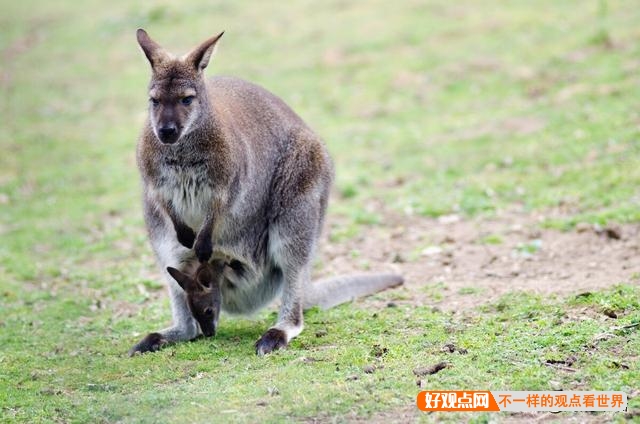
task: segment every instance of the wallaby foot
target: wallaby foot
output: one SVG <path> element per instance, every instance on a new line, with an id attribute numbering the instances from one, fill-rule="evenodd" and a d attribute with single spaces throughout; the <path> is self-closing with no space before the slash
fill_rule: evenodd
<path id="1" fill-rule="evenodd" d="M 256 354 L 260 356 L 270 353 L 273 351 L 287 346 L 287 340 L 286 333 L 282 330 L 275 328 L 271 328 L 261 336 L 261 337 L 255 344 Z"/>
<path id="2" fill-rule="evenodd" d="M 180 325 L 175 325 L 157 332 L 151 333 L 146 336 L 138 343 L 130 349 L 129 356 L 132 356 L 137 353 L 155 352 L 170 343 L 192 340 L 198 336 L 198 323 L 190 316 L 188 320 L 182 321 Z"/>
<path id="3" fill-rule="evenodd" d="M 151 333 L 146 336 L 138 343 L 130 349 L 128 353 L 130 357 L 136 354 L 140 354 L 148 352 L 153 352 L 157 351 L 163 347 L 164 345 L 168 344 L 168 340 L 163 336 L 159 333 Z"/>

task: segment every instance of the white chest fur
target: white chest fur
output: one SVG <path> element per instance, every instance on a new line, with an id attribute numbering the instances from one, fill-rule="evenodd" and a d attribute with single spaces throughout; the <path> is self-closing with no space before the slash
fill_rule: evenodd
<path id="1" fill-rule="evenodd" d="M 197 231 L 212 206 L 213 191 L 205 168 L 201 167 L 186 167 L 168 166 L 163 169 L 161 173 L 160 183 L 157 189 L 158 194 L 166 201 L 171 203 L 176 213 L 188 226 Z"/>

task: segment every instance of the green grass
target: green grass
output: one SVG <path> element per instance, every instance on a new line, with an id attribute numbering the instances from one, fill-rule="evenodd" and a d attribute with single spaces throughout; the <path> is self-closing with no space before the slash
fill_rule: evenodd
<path id="1" fill-rule="evenodd" d="M 143 228 L 133 147 L 145 113 L 148 66 L 135 42 L 134 29 L 143 25 L 157 41 L 179 54 L 223 28 L 227 31 L 208 72 L 235 75 L 257 82 L 281 96 L 325 138 L 337 165 L 336 192 L 329 212 L 345 222 L 329 234 L 331 242 L 345 242 L 384 221 L 385 212 L 370 205 L 377 198 L 395 212 L 426 216 L 459 213 L 466 216 L 491 214 L 514 205 L 539 212 L 560 207 L 568 213 L 547 225 L 569 228 L 577 222 L 640 222 L 640 9 L 634 1 L 590 2 L 516 1 L 452 2 L 258 2 L 164 1 L 140 6 L 124 1 L 45 2 L 0 0 L 0 149 L 0 403 L 2 419 L 28 422 L 207 421 L 216 416 L 244 421 L 367 416 L 411 408 L 418 390 L 411 369 L 447 359 L 452 366 L 426 380 L 430 388 L 548 389 L 550 379 L 568 388 L 630 390 L 638 383 L 638 330 L 611 330 L 638 321 L 638 286 L 623 286 L 577 299 L 540 299 L 517 293 L 481 312 L 451 315 L 422 307 L 367 309 L 353 305 L 306 314 L 307 329 L 288 349 L 265 358 L 254 358 L 252 344 L 275 317 L 267 311 L 251 320 L 223 318 L 218 337 L 170 347 L 159 353 L 128 359 L 123 354 L 143 333 L 157 329 L 171 318 Z M 577 355 L 576 372 L 568 374 L 542 364 L 541 360 Z M 439 348 L 449 341 L 468 349 L 468 355 L 444 354 Z M 442 286 L 430 281 L 424 292 L 437 299 Z M 371 375 L 361 372 L 367 364 L 385 365 Z M 386 346 L 388 353 L 376 359 L 374 345 Z M 489 235 L 482 243 L 500 243 L 500 237 Z M 617 321 L 605 317 L 604 310 L 617 311 Z M 572 314 L 585 310 L 590 313 L 577 320 Z"/>
<path id="2" fill-rule="evenodd" d="M 264 314 L 255 320 L 225 320 L 217 337 L 172 346 L 160 352 L 130 359 L 123 354 L 135 338 L 128 336 L 133 329 L 162 318 L 167 306 L 163 301 L 145 308 L 137 318 L 113 317 L 108 310 L 93 311 L 90 298 L 30 294 L 21 301 L 5 302 L 14 295 L 12 291 L 5 293 L 1 362 L 3 366 L 1 401 L 4 416 L 30 422 L 53 418 L 72 421 L 117 421 L 122 420 L 203 421 L 216 414 L 243 421 L 265 420 L 272 423 L 288 417 L 339 417 L 348 414 L 365 416 L 381 411 L 407 408 L 419 390 L 411 370 L 445 360 L 451 367 L 425 379 L 430 389 L 475 389 L 552 390 L 551 383 L 569 390 L 634 390 L 640 377 L 639 362 L 640 340 L 635 329 L 618 329 L 640 320 L 638 287 L 619 286 L 608 291 L 565 301 L 545 301 L 530 295 L 513 293 L 478 314 L 446 314 L 423 307 L 401 306 L 374 310 L 351 305 L 327 311 L 311 311 L 306 314 L 306 331 L 286 349 L 265 358 L 254 357 L 252 345 L 263 328 L 267 327 L 275 315 Z M 560 361 L 573 357 L 574 374 L 545 365 L 548 360 Z M 467 350 L 466 355 L 441 351 L 446 342 Z M 620 314 L 617 320 L 605 319 L 600 310 L 605 305 Z M 365 364 L 377 367 L 373 374 L 364 373 Z M 631 409 L 640 407 L 637 397 L 630 402 Z"/>

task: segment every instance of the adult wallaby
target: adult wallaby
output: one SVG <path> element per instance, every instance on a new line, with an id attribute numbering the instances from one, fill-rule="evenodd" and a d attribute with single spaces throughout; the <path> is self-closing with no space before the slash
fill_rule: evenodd
<path id="1" fill-rule="evenodd" d="M 208 326 L 189 309 L 189 297 L 177 279 L 195 274 L 199 265 L 213 260 L 224 264 L 219 285 L 222 309 L 231 313 L 250 313 L 264 306 L 281 293 L 281 305 L 277 322 L 255 343 L 256 353 L 264 354 L 287 345 L 303 328 L 303 306 L 316 305 L 331 306 L 402 283 L 402 277 L 394 275 L 342 278 L 316 283 L 310 283 L 310 266 L 325 214 L 333 172 L 332 162 L 322 141 L 282 100 L 260 87 L 236 78 L 218 77 L 206 80 L 203 74 L 222 33 L 205 41 L 188 54 L 178 58 L 166 52 L 140 28 L 136 37 L 153 70 L 149 88 L 149 116 L 138 143 L 137 160 L 142 179 L 144 214 L 151 244 L 167 279 L 171 298 L 173 326 L 151 334 L 131 349 L 130 354 L 154 350 L 165 343 L 193 339 Z"/>

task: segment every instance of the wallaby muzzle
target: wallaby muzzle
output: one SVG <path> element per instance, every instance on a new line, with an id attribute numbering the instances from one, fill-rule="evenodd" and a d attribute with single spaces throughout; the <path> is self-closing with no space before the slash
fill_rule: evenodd
<path id="1" fill-rule="evenodd" d="M 169 125 L 163 126 L 158 129 L 158 137 L 161 142 L 165 144 L 171 144 L 176 143 L 180 135 L 178 129 L 174 123 Z"/>

